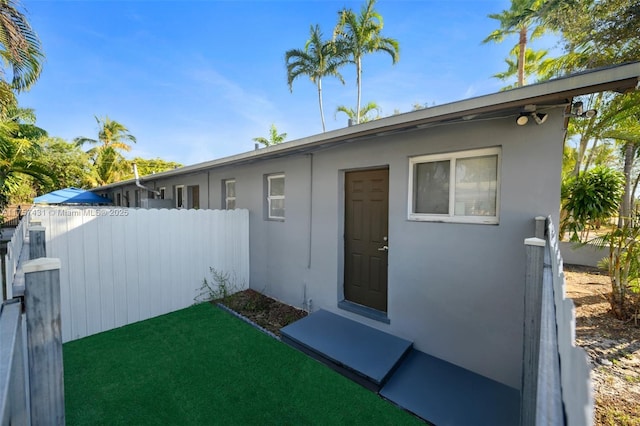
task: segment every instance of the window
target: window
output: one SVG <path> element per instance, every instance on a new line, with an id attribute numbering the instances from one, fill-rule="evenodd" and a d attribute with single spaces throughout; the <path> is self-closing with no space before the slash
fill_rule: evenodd
<path id="1" fill-rule="evenodd" d="M 126 207 L 130 207 L 130 191 L 125 191 L 125 195 L 124 196 L 126 203 Z"/>
<path id="2" fill-rule="evenodd" d="M 135 190 L 134 195 L 134 207 L 140 207 L 140 192 L 139 190 Z"/>
<path id="3" fill-rule="evenodd" d="M 498 224 L 500 148 L 490 148 L 462 152 L 415 157 L 410 159 L 409 198 L 409 219 L 414 220 Z"/>
<path id="4" fill-rule="evenodd" d="M 159 190 L 159 199 L 163 199 L 164 201 L 165 197 L 165 187 L 161 187 Z"/>
<path id="5" fill-rule="evenodd" d="M 182 186 L 176 186 L 176 208 L 183 208 L 185 207 L 184 198 L 184 186 L 180 185 Z"/>
<path id="6" fill-rule="evenodd" d="M 267 176 L 267 191 L 268 219 L 285 220 L 285 174 L 279 174 Z"/>
<path id="7" fill-rule="evenodd" d="M 116 206 L 121 206 L 122 204 L 121 197 L 121 193 L 117 193 L 116 196 Z"/>
<path id="8" fill-rule="evenodd" d="M 223 208 L 228 209 L 236 209 L 236 204 L 235 179 L 228 179 L 223 182 Z"/>
<path id="9" fill-rule="evenodd" d="M 200 208 L 199 203 L 199 188 L 198 184 L 193 186 L 188 186 L 187 189 L 187 208 L 192 209 L 198 209 Z"/>

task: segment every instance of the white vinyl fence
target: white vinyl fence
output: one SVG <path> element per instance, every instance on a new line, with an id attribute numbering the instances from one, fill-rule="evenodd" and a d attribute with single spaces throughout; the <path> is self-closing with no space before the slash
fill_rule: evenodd
<path id="1" fill-rule="evenodd" d="M 249 283 L 249 212 L 245 210 L 153 210 L 104 207 L 36 207 L 30 211 L 30 221 L 38 221 L 45 227 L 47 256 L 59 258 L 61 262 L 60 276 L 61 290 L 62 337 L 65 342 L 164 314 L 190 306 L 200 291 L 203 279 L 211 280 L 210 267 L 230 275 L 239 289 L 247 288 Z"/>

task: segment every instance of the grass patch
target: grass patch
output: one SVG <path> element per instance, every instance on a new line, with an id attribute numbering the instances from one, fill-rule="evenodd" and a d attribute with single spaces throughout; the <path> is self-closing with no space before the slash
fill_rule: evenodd
<path id="1" fill-rule="evenodd" d="M 188 424 L 195 425 L 218 424 L 232 425 L 277 424 L 392 424 L 397 425 L 421 423 L 418 419 L 326 367 L 208 303 L 204 303 L 173 313 L 64 344 L 65 392 L 67 425 L 127 424 L 146 425 Z"/>

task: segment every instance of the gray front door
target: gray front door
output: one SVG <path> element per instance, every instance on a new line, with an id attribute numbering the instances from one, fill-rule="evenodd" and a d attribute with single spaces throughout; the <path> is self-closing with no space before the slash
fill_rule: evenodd
<path id="1" fill-rule="evenodd" d="M 347 172 L 345 176 L 345 251 L 344 274 L 344 295 L 346 300 L 384 312 L 387 312 L 387 267 L 388 203 L 388 168 L 372 170 Z"/>

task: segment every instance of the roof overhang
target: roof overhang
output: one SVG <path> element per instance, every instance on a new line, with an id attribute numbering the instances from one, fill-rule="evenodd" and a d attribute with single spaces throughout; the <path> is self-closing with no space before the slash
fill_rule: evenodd
<path id="1" fill-rule="evenodd" d="M 519 113 L 525 105 L 533 105 L 549 107 L 569 106 L 573 97 L 605 91 L 625 92 L 638 88 L 640 80 L 640 62 L 626 64 L 590 71 L 506 91 L 441 105 L 407 113 L 392 116 L 287 142 L 280 144 L 215 160 L 204 162 L 142 177 L 141 180 L 154 180 L 179 175 L 198 173 L 207 169 L 225 167 L 312 151 L 343 143 L 348 143 L 363 138 L 377 136 L 450 122 L 465 121 L 479 117 L 504 116 Z M 102 186 L 101 189 L 135 183 L 134 179 Z"/>

